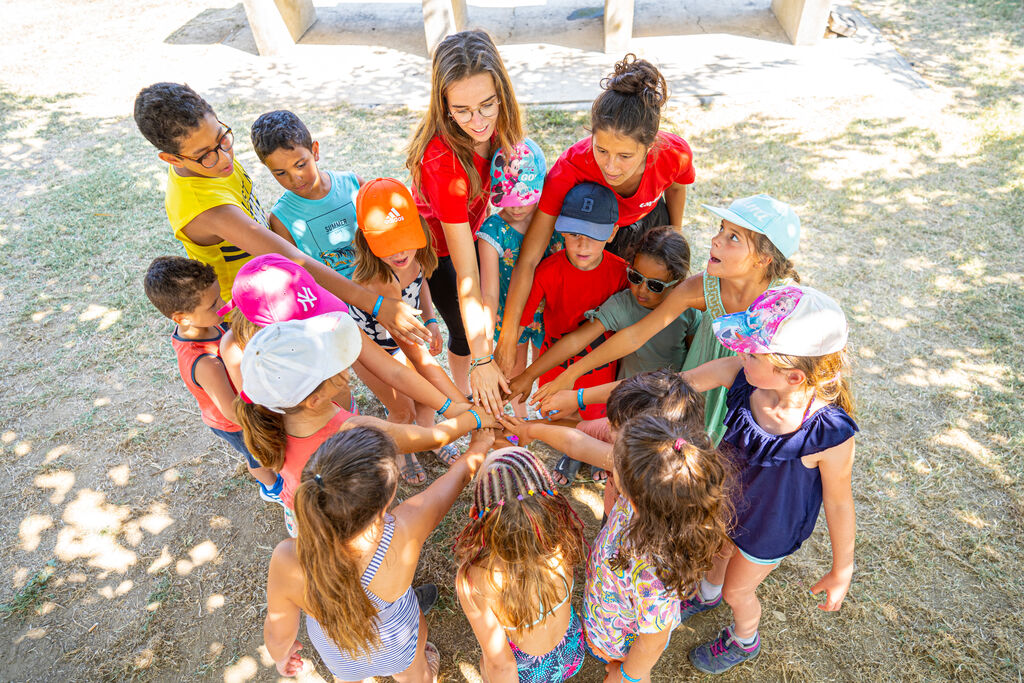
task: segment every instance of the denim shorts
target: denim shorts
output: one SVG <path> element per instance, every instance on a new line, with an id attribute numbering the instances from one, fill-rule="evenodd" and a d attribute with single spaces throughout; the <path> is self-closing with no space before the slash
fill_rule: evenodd
<path id="1" fill-rule="evenodd" d="M 249 467 L 255 469 L 263 466 L 250 454 L 245 445 L 242 430 L 230 432 L 210 427 L 211 431 L 228 443 L 231 447 L 244 456 Z"/>

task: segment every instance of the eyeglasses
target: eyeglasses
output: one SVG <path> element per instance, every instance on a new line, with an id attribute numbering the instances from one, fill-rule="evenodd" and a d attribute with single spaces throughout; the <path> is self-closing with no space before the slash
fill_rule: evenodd
<path id="1" fill-rule="evenodd" d="M 197 158 L 189 157 L 184 155 L 178 154 L 176 156 L 198 163 L 205 168 L 212 168 L 217 164 L 221 151 L 227 152 L 231 151 L 233 144 L 233 134 L 232 129 L 218 120 L 218 123 L 226 128 L 226 132 L 220 137 L 216 147 Z"/>
<path id="2" fill-rule="evenodd" d="M 677 279 L 667 282 L 645 277 L 633 268 L 627 267 L 626 273 L 627 279 L 631 284 L 638 286 L 645 285 L 650 292 L 654 294 L 658 294 L 662 292 L 667 288 L 672 286 L 678 283 L 681 279 Z"/>
<path id="3" fill-rule="evenodd" d="M 474 113 L 478 112 L 484 118 L 492 118 L 497 115 L 501 100 L 495 99 L 494 100 L 475 108 L 465 108 L 454 111 L 450 110 L 449 115 L 457 122 L 461 124 L 469 123 L 472 119 Z"/>

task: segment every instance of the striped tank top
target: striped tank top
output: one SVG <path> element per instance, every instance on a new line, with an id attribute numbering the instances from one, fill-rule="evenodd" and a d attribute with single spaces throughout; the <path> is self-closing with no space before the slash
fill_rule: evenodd
<path id="1" fill-rule="evenodd" d="M 377 622 L 381 644 L 379 648 L 371 650 L 369 660 L 361 654 L 356 657 L 341 651 L 328 637 L 316 620 L 306 615 L 307 630 L 310 640 L 322 659 L 335 677 L 345 681 L 355 681 L 374 676 L 392 676 L 405 670 L 411 665 L 416 654 L 420 611 L 414 591 L 411 585 L 403 595 L 393 602 L 385 602 L 368 589 L 388 550 L 394 533 L 394 517 L 386 515 L 384 533 L 371 562 L 361 577 L 361 584 L 367 596 L 378 611 Z"/>

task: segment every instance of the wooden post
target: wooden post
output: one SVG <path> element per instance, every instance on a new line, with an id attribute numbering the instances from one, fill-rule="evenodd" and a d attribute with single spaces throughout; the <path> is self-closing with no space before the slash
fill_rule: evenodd
<path id="1" fill-rule="evenodd" d="M 772 11 L 794 45 L 814 45 L 822 38 L 826 30 L 831 4 L 831 0 L 772 0 Z"/>
<path id="2" fill-rule="evenodd" d="M 245 10 L 260 56 L 282 55 L 290 51 L 302 36 L 316 21 L 316 11 L 311 0 L 242 0 Z"/>
<path id="3" fill-rule="evenodd" d="M 448 35 L 465 30 L 467 15 L 466 0 L 422 0 L 422 5 L 424 21 L 424 28 L 428 54 L 432 55 L 438 44 Z"/>
<path id="4" fill-rule="evenodd" d="M 627 50 L 632 36 L 635 2 L 634 0 L 605 0 L 604 7 L 604 53 L 620 55 Z"/>

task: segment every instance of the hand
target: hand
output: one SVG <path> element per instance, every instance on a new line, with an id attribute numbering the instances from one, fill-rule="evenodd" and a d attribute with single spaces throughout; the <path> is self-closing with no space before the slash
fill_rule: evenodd
<path id="1" fill-rule="evenodd" d="M 531 401 L 546 419 L 555 419 L 568 416 L 578 411 L 578 404 L 577 391 L 570 389 L 559 391 L 545 398 L 539 400 L 536 393 Z"/>
<path id="2" fill-rule="evenodd" d="M 473 368 L 470 373 L 470 382 L 475 404 L 484 407 L 490 414 L 495 415 L 502 412 L 504 402 L 500 396 L 509 391 L 508 385 L 504 375 L 498 368 L 495 362 L 491 361 Z"/>
<path id="3" fill-rule="evenodd" d="M 431 355 L 436 356 L 443 350 L 443 340 L 438 322 L 431 322 L 426 327 L 430 334 L 429 351 Z"/>
<path id="4" fill-rule="evenodd" d="M 303 670 L 304 665 L 300 655 L 298 653 L 303 647 L 300 641 L 295 640 L 285 658 L 275 663 L 278 671 L 282 676 L 291 677 L 295 676 Z"/>
<path id="5" fill-rule="evenodd" d="M 509 384 L 510 390 L 507 400 L 511 402 L 516 400 L 517 396 L 525 400 L 528 398 L 532 389 L 534 379 L 530 377 L 524 372 L 512 379 Z"/>
<path id="6" fill-rule="evenodd" d="M 571 376 L 571 367 L 563 372 L 554 379 L 541 387 L 534 393 L 530 403 L 537 406 L 542 400 L 558 392 L 565 390 L 571 390 L 577 378 Z"/>
<path id="7" fill-rule="evenodd" d="M 410 306 L 401 300 L 392 298 L 384 298 L 376 319 L 395 340 L 410 344 L 431 343 L 431 334 L 416 317 L 421 311 Z"/>
<path id="8" fill-rule="evenodd" d="M 515 366 L 517 358 L 517 344 L 520 333 L 517 325 L 514 336 L 511 332 L 507 333 L 504 327 L 494 350 L 495 363 L 497 363 L 499 368 L 506 376 L 510 374 Z"/>
<path id="9" fill-rule="evenodd" d="M 826 595 L 826 601 L 817 605 L 822 611 L 839 611 L 850 586 L 853 572 L 846 572 L 844 577 L 833 569 L 809 589 L 812 595 L 824 591 Z"/>
<path id="10" fill-rule="evenodd" d="M 530 427 L 531 423 L 520 418 L 503 414 L 497 419 L 501 426 L 510 434 L 517 436 L 521 442 L 524 440 L 531 440 L 535 437 L 530 436 Z"/>

